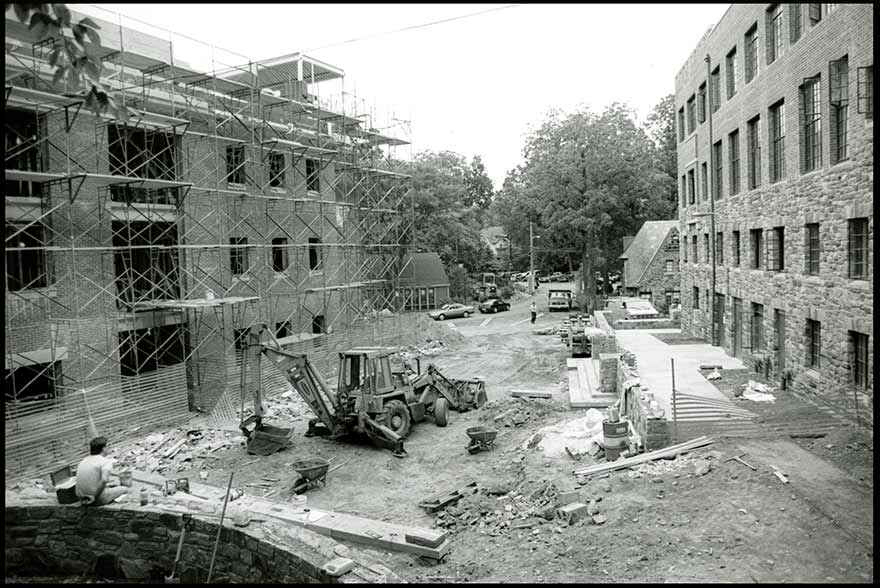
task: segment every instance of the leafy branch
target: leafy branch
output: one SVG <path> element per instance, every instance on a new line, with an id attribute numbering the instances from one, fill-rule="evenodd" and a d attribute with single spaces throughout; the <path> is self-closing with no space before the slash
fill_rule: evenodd
<path id="1" fill-rule="evenodd" d="M 128 110 L 116 103 L 101 82 L 102 62 L 93 49 L 101 46 L 100 27 L 91 19 L 86 17 L 73 24 L 71 10 L 64 4 L 6 3 L 5 11 L 13 10 L 17 19 L 35 33 L 39 41 L 50 39 L 54 42 L 48 60 L 49 65 L 54 68 L 53 84 L 65 82 L 70 95 L 82 97 L 86 106 L 99 116 L 109 111 L 124 123 L 128 118 Z"/>

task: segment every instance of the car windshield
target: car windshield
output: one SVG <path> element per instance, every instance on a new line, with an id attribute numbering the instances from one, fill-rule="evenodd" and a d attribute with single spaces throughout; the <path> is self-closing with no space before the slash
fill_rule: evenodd
<path id="1" fill-rule="evenodd" d="M 497 300 L 497 299 L 490 299 L 485 302 L 487 304 L 493 304 L 498 301 Z"/>

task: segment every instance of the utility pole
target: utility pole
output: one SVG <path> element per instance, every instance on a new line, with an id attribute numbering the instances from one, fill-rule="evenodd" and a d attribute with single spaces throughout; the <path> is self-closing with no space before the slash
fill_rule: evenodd
<path id="1" fill-rule="evenodd" d="M 533 295 L 535 290 L 534 285 L 535 278 L 534 271 L 534 250 L 533 243 L 534 239 L 533 230 L 533 224 L 530 220 L 529 227 L 529 232 L 530 240 L 529 245 L 530 267 L 529 280 L 530 294 Z"/>

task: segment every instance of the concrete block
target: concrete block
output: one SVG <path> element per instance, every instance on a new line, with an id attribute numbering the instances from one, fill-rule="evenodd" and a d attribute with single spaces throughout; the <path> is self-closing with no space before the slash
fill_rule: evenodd
<path id="1" fill-rule="evenodd" d="M 566 505 L 557 509 L 557 516 L 570 525 L 574 524 L 586 515 L 588 507 L 585 504 L 578 502 Z"/>
<path id="2" fill-rule="evenodd" d="M 354 568 L 354 561 L 348 558 L 340 557 L 336 557 L 323 565 L 321 569 L 330 576 L 337 577 L 349 572 Z"/>
<path id="3" fill-rule="evenodd" d="M 561 505 L 567 505 L 576 502 L 580 501 L 580 491 L 576 489 L 569 489 L 571 490 L 560 491 L 558 495 L 558 500 Z"/>

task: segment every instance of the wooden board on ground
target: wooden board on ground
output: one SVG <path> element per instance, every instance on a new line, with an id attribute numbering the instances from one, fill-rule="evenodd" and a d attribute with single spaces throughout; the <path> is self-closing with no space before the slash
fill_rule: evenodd
<path id="1" fill-rule="evenodd" d="M 521 390 L 513 390 L 509 393 L 511 397 L 526 398 L 550 399 L 554 396 L 552 392 L 539 391 Z"/>
<path id="2" fill-rule="evenodd" d="M 420 502 L 419 506 L 423 508 L 429 513 L 433 513 L 469 494 L 473 492 L 477 485 L 476 482 L 471 482 L 453 491 L 438 494 L 425 499 Z"/>

